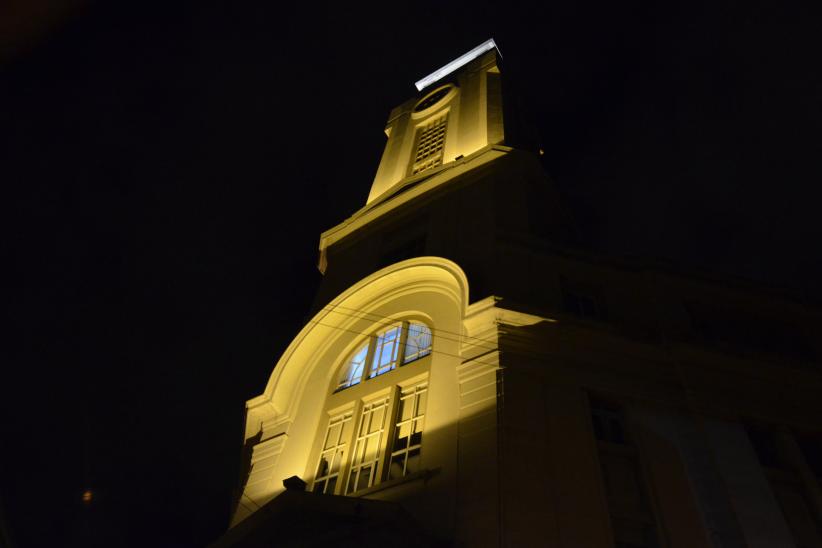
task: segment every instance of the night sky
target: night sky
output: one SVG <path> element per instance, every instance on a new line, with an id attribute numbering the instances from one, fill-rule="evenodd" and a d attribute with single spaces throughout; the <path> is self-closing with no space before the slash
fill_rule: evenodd
<path id="1" fill-rule="evenodd" d="M 552 2 L 525 9 L 508 2 L 447 6 L 434 2 L 364 9 L 347 3 L 171 2 L 130 6 L 76 2 L 63 10 L 46 2 L 12 2 L 0 18 L 0 180 L 4 194 L 2 253 L 6 276 L 3 309 L 11 326 L 2 356 L 0 493 L 7 529 L 18 546 L 203 546 L 224 531 L 239 471 L 244 401 L 261 392 L 278 356 L 303 324 L 320 277 L 316 267 L 318 236 L 364 204 L 385 140 L 382 130 L 390 109 L 414 94 L 413 82 L 492 36 L 542 137 L 545 165 L 577 223 L 582 246 L 608 255 L 646 257 L 688 272 L 743 278 L 791 291 L 801 301 L 820 302 L 822 87 L 817 39 L 819 20 L 785 2 L 698 3 Z M 91 505 L 79 501 L 86 486 L 95 492 Z"/>

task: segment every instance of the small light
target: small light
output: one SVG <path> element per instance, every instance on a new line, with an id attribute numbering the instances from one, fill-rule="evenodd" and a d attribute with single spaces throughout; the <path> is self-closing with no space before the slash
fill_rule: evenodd
<path id="1" fill-rule="evenodd" d="M 91 490 L 90 489 L 86 489 L 83 493 L 81 498 L 84 504 L 90 504 L 93 498 L 93 494 Z"/>
<path id="2" fill-rule="evenodd" d="M 539 150 L 539 155 L 542 156 L 544 155 L 544 151 L 541 147 Z"/>

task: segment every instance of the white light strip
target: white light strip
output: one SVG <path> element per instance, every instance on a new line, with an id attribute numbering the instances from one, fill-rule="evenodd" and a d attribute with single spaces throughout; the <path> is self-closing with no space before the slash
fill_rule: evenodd
<path id="1" fill-rule="evenodd" d="M 414 84 L 419 92 L 424 88 L 441 79 L 465 65 L 491 49 L 496 49 L 500 56 L 502 56 L 493 39 L 493 37 L 482 44 L 478 46 L 442 67 Z"/>

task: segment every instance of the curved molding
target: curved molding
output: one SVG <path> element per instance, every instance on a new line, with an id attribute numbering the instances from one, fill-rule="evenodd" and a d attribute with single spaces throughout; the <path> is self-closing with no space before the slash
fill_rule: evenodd
<path id="1" fill-rule="evenodd" d="M 419 120 L 427 118 L 440 111 L 454 99 L 460 91 L 456 84 L 450 83 L 436 88 L 419 100 L 412 111 L 411 116 L 412 120 Z M 418 111 L 416 109 L 419 105 L 432 96 L 443 90 L 447 90 L 447 92 L 434 103 L 430 105 L 426 108 Z"/>
<path id="2" fill-rule="evenodd" d="M 463 271 L 455 262 L 439 257 L 420 257 L 393 264 L 370 275 L 344 291 L 313 317 L 292 341 L 275 366 L 263 393 L 247 402 L 248 411 L 259 410 L 263 417 L 264 439 L 276 433 L 285 432 L 294 415 L 309 378 L 318 367 L 328 367 L 327 377 L 333 375 L 338 364 L 338 354 L 335 349 L 333 367 L 329 366 L 329 353 L 343 341 L 357 334 L 367 336 L 375 322 L 380 320 L 368 314 L 395 300 L 422 292 L 438 294 L 458 306 L 461 319 L 465 317 L 468 301 L 468 281 Z M 424 310 L 405 310 L 400 314 L 392 314 L 392 318 L 412 314 L 427 316 Z M 357 341 L 349 341 L 346 346 L 354 345 Z"/>

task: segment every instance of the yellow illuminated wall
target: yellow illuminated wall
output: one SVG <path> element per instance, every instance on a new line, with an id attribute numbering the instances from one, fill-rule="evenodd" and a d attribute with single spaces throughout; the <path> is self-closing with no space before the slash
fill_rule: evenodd
<path id="1" fill-rule="evenodd" d="M 426 469 L 441 468 L 450 472 L 439 475 L 427 489 L 438 491 L 453 483 L 453 465 L 449 465 L 456 457 L 454 428 L 459 414 L 456 373 L 461 348 L 459 341 L 467 306 L 467 283 L 461 270 L 450 261 L 429 257 L 399 263 L 378 272 L 346 291 L 317 314 L 294 340 L 275 367 L 264 393 L 248 402 L 245 440 L 258 439 L 252 450 L 250 473 L 233 523 L 240 521 L 283 490 L 282 480 L 295 475 L 311 482 L 315 471 L 317 434 L 327 422 L 326 401 L 336 385 L 343 360 L 362 339 L 388 318 L 423 318 L 434 330 L 433 354 L 421 361 L 428 367 L 429 391 L 423 459 Z M 442 336 L 453 332 L 456 336 Z"/>

